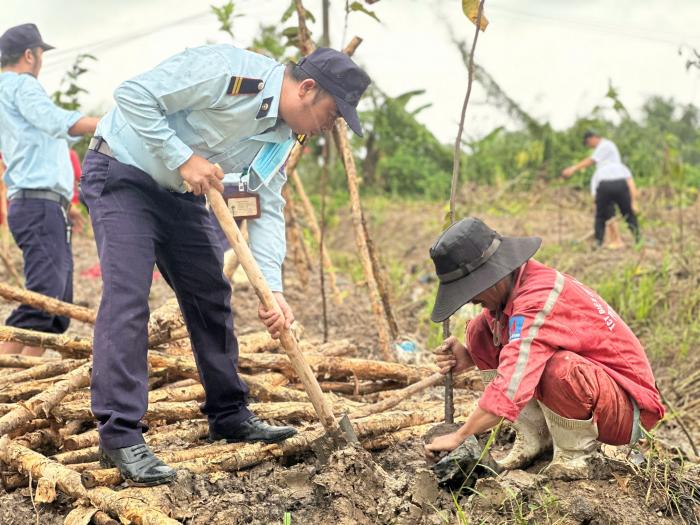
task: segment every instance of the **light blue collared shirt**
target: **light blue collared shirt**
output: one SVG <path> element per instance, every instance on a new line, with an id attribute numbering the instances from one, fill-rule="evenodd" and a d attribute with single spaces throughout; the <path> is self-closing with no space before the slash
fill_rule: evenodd
<path id="1" fill-rule="evenodd" d="M 68 131 L 82 116 L 79 112 L 65 110 L 55 105 L 36 78 L 29 74 L 19 74 L 12 72 L 2 72 L 0 76 L 0 151 L 7 169 L 4 176 L 10 198 L 21 189 L 45 189 L 59 193 L 70 201 L 74 192 L 74 177 L 69 155 L 68 142 L 80 138 L 68 136 Z"/>
<path id="2" fill-rule="evenodd" d="M 189 49 L 168 59 L 151 70 L 121 84 L 115 91 L 116 107 L 100 120 L 96 133 L 107 141 L 117 161 L 142 169 L 162 186 L 174 191 L 184 191 L 184 185 L 178 169 L 194 153 L 220 165 L 225 173 L 239 173 L 249 166 L 257 153 L 266 142 L 282 143 L 292 138 L 291 130 L 279 117 L 278 110 L 284 71 L 284 66 L 264 56 L 227 45 L 213 45 Z M 286 251 L 284 213 L 284 201 L 280 192 L 287 178 L 279 171 L 264 186 L 251 174 L 250 186 L 259 188 L 262 215 L 259 219 L 248 221 L 251 250 L 272 291 L 282 291 L 281 267 Z M 262 90 L 254 94 L 228 95 L 232 77 L 259 79 L 264 83 Z"/>

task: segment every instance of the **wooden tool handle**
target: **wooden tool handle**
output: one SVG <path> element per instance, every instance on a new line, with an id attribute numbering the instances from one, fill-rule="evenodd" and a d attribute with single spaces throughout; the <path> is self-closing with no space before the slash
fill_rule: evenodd
<path id="1" fill-rule="evenodd" d="M 258 297 L 266 309 L 273 309 L 281 315 L 281 310 L 254 258 L 250 249 L 227 207 L 223 197 L 216 189 L 210 188 L 207 194 L 209 204 L 243 268 Z M 287 354 L 296 373 L 299 377 L 322 424 L 328 433 L 336 440 L 341 437 L 341 431 L 338 423 L 332 412 L 332 407 L 324 395 L 313 372 L 298 347 L 297 341 L 289 329 L 283 328 L 280 335 L 281 344 Z"/>

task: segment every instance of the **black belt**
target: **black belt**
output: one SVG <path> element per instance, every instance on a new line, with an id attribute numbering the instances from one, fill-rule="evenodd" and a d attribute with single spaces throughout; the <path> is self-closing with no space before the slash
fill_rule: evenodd
<path id="1" fill-rule="evenodd" d="M 103 137 L 93 137 L 89 144 L 88 149 L 103 154 L 112 158 L 115 158 L 111 150 L 111 149 Z"/>
<path id="2" fill-rule="evenodd" d="M 62 195 L 56 192 L 49 190 L 44 190 L 22 189 L 13 194 L 8 200 L 23 199 L 39 199 L 51 201 L 57 203 L 67 212 L 70 206 L 70 201 Z"/>

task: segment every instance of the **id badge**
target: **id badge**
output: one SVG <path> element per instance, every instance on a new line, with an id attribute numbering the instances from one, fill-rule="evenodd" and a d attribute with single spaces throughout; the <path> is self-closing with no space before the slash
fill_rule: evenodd
<path id="1" fill-rule="evenodd" d="M 256 219 L 261 216 L 260 199 L 259 195 L 250 191 L 239 189 L 239 184 L 225 184 L 223 196 L 234 219 L 238 220 L 249 219 Z"/>

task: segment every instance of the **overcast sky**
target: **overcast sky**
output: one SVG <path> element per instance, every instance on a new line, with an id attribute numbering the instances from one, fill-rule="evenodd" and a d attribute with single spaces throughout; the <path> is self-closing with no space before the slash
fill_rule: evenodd
<path id="1" fill-rule="evenodd" d="M 700 70 L 685 70 L 685 58 L 678 54 L 679 47 L 700 47 L 700 0 L 541 0 L 533 3 L 520 0 L 486 0 L 486 12 L 491 24 L 478 40 L 476 59 L 516 101 L 537 118 L 551 121 L 556 128 L 565 127 L 602 102 L 610 78 L 633 115 L 649 95 L 660 95 L 700 106 Z M 112 106 L 112 90 L 123 80 L 145 70 L 182 49 L 212 41 L 227 41 L 208 6 L 221 0 L 61 0 L 2 0 L 0 7 L 0 30 L 29 21 L 37 23 L 45 40 L 58 48 L 45 55 L 45 67 L 39 79 L 51 93 L 78 52 L 90 52 L 98 57 L 82 83 L 91 92 L 84 99 L 85 109 L 106 110 Z M 447 23 L 458 37 L 471 41 L 474 26 L 461 14 L 461 0 L 382 0 L 372 6 L 382 23 L 357 12 L 349 16 L 346 40 L 355 34 L 365 38 L 355 57 L 365 67 L 376 84 L 393 96 L 412 89 L 426 89 L 426 94 L 415 104 L 433 103 L 420 117 L 442 141 L 453 142 L 468 75 L 458 52 L 450 40 Z M 276 24 L 290 0 L 237 0 L 234 30 L 238 44 L 249 45 L 261 24 Z M 513 124 L 500 111 L 486 104 L 484 91 L 475 86 L 465 133 L 477 138 L 496 126 Z M 333 47 L 341 47 L 344 30 L 344 0 L 332 0 L 331 37 Z M 311 27 L 320 35 L 321 0 L 305 0 L 305 4 L 320 20 Z"/>

